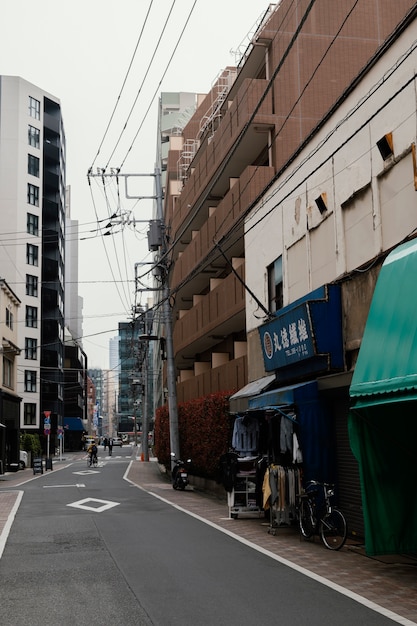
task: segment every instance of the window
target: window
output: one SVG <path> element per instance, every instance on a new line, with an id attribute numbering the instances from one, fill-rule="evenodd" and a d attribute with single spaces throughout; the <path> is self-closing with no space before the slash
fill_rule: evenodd
<path id="1" fill-rule="evenodd" d="M 38 311 L 37 307 L 30 306 L 26 306 L 26 327 L 28 327 L 37 328 L 38 324 Z"/>
<path id="2" fill-rule="evenodd" d="M 32 403 L 25 403 L 24 406 L 24 425 L 27 426 L 32 425 L 36 425 L 36 404 Z"/>
<path id="3" fill-rule="evenodd" d="M 40 162 L 39 158 L 34 156 L 30 154 L 28 154 L 28 174 L 38 177 L 39 177 L 39 166 Z"/>
<path id="4" fill-rule="evenodd" d="M 12 312 L 7 308 L 6 309 L 6 324 L 12 331 L 13 329 L 13 321 L 14 317 Z"/>
<path id="5" fill-rule="evenodd" d="M 37 339 L 31 338 L 25 338 L 25 358 L 31 360 L 36 360 L 37 358 Z"/>
<path id="6" fill-rule="evenodd" d="M 283 284 L 282 261 L 282 256 L 279 256 L 268 268 L 268 307 L 270 312 L 274 313 L 283 307 Z"/>
<path id="7" fill-rule="evenodd" d="M 26 262 L 30 265 L 37 266 L 38 264 L 38 246 L 36 246 L 31 244 L 27 244 Z"/>
<path id="8" fill-rule="evenodd" d="M 27 192 L 27 203 L 35 206 L 39 206 L 39 187 L 36 186 L 29 183 L 28 185 Z"/>
<path id="9" fill-rule="evenodd" d="M 28 127 L 28 144 L 33 147 L 36 148 L 40 148 L 40 130 L 30 125 Z"/>
<path id="10" fill-rule="evenodd" d="M 37 236 L 38 236 L 39 232 L 39 217 L 33 214 L 27 213 L 27 233 Z"/>
<path id="11" fill-rule="evenodd" d="M 26 275 L 26 295 L 31 296 L 38 297 L 38 277 L 36 276 L 30 275 Z"/>
<path id="12" fill-rule="evenodd" d="M 25 379 L 24 388 L 25 392 L 36 392 L 36 371 L 29 370 L 25 370 Z"/>
<path id="13" fill-rule="evenodd" d="M 40 101 L 30 96 L 29 97 L 29 113 L 30 117 L 40 120 Z"/>
<path id="14" fill-rule="evenodd" d="M 12 389 L 13 387 L 13 361 L 4 356 L 3 359 L 3 386 L 5 386 Z"/>

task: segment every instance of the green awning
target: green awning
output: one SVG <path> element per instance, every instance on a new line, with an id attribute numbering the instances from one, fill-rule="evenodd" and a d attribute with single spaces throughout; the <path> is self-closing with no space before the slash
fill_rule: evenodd
<path id="1" fill-rule="evenodd" d="M 388 256 L 381 269 L 374 293 L 350 389 L 352 405 L 349 415 L 349 437 L 352 450 L 358 462 L 361 481 L 362 500 L 365 528 L 365 548 L 368 555 L 395 554 L 415 554 L 417 550 L 417 498 L 413 497 L 417 480 L 417 466 L 415 462 L 415 445 L 417 434 L 417 239 L 398 247 Z"/>
<path id="2" fill-rule="evenodd" d="M 400 401 L 399 395 L 406 399 L 416 399 L 417 385 L 417 239 L 397 247 L 387 258 L 380 271 L 373 297 L 349 393 L 356 406 Z"/>

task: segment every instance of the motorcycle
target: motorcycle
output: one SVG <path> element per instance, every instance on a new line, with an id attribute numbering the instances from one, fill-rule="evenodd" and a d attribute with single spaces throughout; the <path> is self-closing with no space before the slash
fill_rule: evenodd
<path id="1" fill-rule="evenodd" d="M 191 459 L 189 459 L 185 462 L 179 459 L 175 459 L 175 453 L 171 453 L 172 458 L 175 464 L 172 470 L 172 481 L 173 489 L 178 490 L 184 490 L 189 483 L 188 476 L 188 472 L 186 468 L 186 465 L 191 463 Z"/>

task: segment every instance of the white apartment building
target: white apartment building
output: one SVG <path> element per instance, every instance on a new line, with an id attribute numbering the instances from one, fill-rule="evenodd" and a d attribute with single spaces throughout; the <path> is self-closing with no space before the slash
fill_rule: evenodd
<path id="1" fill-rule="evenodd" d="M 18 358 L 17 391 L 21 399 L 20 428 L 43 432 L 44 416 L 49 415 L 52 425 L 62 424 L 63 414 L 64 297 L 65 176 L 65 137 L 59 99 L 38 87 L 17 76 L 0 76 L 0 256 L 1 274 L 21 301 L 18 320 L 18 344 L 22 351 Z"/>

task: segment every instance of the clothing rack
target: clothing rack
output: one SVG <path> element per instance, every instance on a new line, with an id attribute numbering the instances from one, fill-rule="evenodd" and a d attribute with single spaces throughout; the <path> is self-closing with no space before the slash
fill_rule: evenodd
<path id="1" fill-rule="evenodd" d="M 296 510 L 297 496 L 301 493 L 302 487 L 302 470 L 297 466 L 286 466 L 271 464 L 266 470 L 262 487 L 263 495 L 263 508 L 270 511 L 270 525 L 268 531 L 271 535 L 276 535 L 276 529 L 281 526 L 290 526 L 297 518 Z"/>

